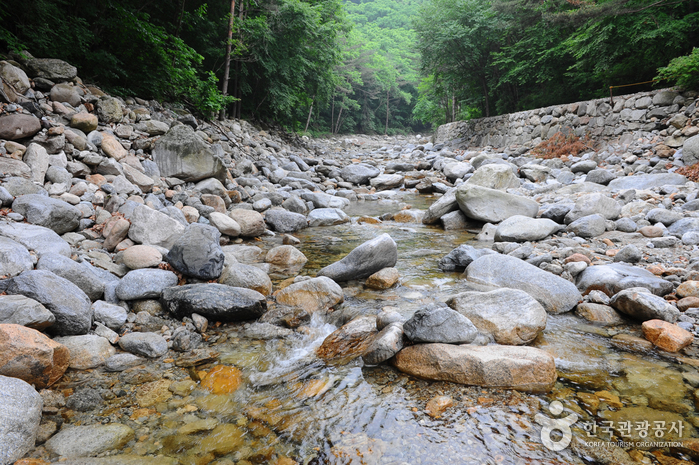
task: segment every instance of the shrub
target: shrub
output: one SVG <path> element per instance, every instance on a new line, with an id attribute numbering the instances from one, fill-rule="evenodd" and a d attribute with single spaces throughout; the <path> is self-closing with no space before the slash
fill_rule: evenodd
<path id="1" fill-rule="evenodd" d="M 538 157 L 546 159 L 566 157 L 570 155 L 577 155 L 584 151 L 593 149 L 592 142 L 587 134 L 583 139 L 572 134 L 568 135 L 557 132 L 553 136 L 537 145 L 531 152 Z"/>
<path id="2" fill-rule="evenodd" d="M 667 79 L 679 86 L 687 88 L 695 89 L 699 88 L 699 48 L 694 48 L 691 54 L 675 58 L 671 60 L 667 67 L 659 68 L 657 79 Z"/>

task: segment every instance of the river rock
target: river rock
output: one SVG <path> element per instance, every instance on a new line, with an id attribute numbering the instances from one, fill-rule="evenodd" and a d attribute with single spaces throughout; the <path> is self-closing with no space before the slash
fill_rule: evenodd
<path id="1" fill-rule="evenodd" d="M 326 360 L 330 360 L 338 358 L 351 358 L 362 355 L 367 349 L 373 340 L 373 336 L 377 333 L 375 316 L 362 316 L 354 319 L 332 333 L 326 338 L 316 352 L 319 358 Z"/>
<path id="2" fill-rule="evenodd" d="M 605 169 L 595 169 L 588 172 L 585 178 L 585 182 L 594 183 L 602 185 L 607 185 L 617 177 L 611 170 Z"/>
<path id="3" fill-rule="evenodd" d="M 642 330 L 645 338 L 663 350 L 670 352 L 677 352 L 693 343 L 694 336 L 688 331 L 666 321 L 654 319 L 645 321 L 642 323 Z"/>
<path id="4" fill-rule="evenodd" d="M 400 280 L 400 273 L 395 267 L 387 267 L 369 276 L 365 282 L 365 286 L 369 288 L 381 290 L 388 289 L 395 285 Z"/>
<path id="5" fill-rule="evenodd" d="M 70 355 L 68 348 L 33 329 L 14 324 L 0 324 L 0 375 L 12 377 L 21 379 L 40 388 L 44 388 L 53 384 L 61 378 L 69 365 Z"/>
<path id="6" fill-rule="evenodd" d="M 475 185 L 487 188 L 505 191 L 510 188 L 519 188 L 520 182 L 516 175 L 510 166 L 503 164 L 487 164 L 479 167 L 465 183 Z"/>
<path id="7" fill-rule="evenodd" d="M 398 174 L 383 174 L 370 179 L 370 185 L 378 191 L 392 189 L 400 187 L 403 183 L 404 177 Z"/>
<path id="8" fill-rule="evenodd" d="M 12 223 L 0 223 L 0 235 L 7 237 L 21 244 L 31 251 L 35 251 L 39 257 L 47 253 L 57 253 L 69 257 L 71 254 L 70 245 L 52 230 L 41 226 L 24 223 Z"/>
<path id="9" fill-rule="evenodd" d="M 457 188 L 450 188 L 445 194 L 430 205 L 422 219 L 423 224 L 433 224 L 439 221 L 439 219 L 448 213 L 459 209 L 459 206 L 456 197 Z"/>
<path id="10" fill-rule="evenodd" d="M 574 233 L 578 236 L 586 238 L 595 237 L 603 234 L 606 230 L 606 220 L 600 214 L 594 214 L 592 215 L 584 216 L 567 225 L 567 231 Z"/>
<path id="11" fill-rule="evenodd" d="M 482 256 L 492 254 L 497 254 L 497 252 L 487 248 L 477 249 L 470 245 L 464 244 L 450 252 L 439 261 L 439 268 L 443 271 L 462 271 L 471 263 Z"/>
<path id="12" fill-rule="evenodd" d="M 695 217 L 686 217 L 688 218 L 683 218 L 673 223 L 667 230 L 668 233 L 678 238 L 682 238 L 682 236 L 688 232 L 693 231 L 699 231 L 699 218 Z"/>
<path id="13" fill-rule="evenodd" d="M 123 252 L 122 259 L 123 263 L 132 270 L 156 267 L 161 263 L 163 258 L 162 255 L 158 249 L 154 247 L 146 245 L 135 245 L 128 248 Z"/>
<path id="14" fill-rule="evenodd" d="M 31 169 L 31 180 L 35 183 L 43 185 L 45 178 L 45 176 L 49 166 L 49 156 L 45 148 L 40 145 L 35 143 L 30 143 L 23 157 L 23 161 Z"/>
<path id="15" fill-rule="evenodd" d="M 451 182 L 455 182 L 457 179 L 461 179 L 467 174 L 473 171 L 473 167 L 470 163 L 466 162 L 452 162 L 447 164 L 443 167 L 442 171 L 447 179 Z"/>
<path id="16" fill-rule="evenodd" d="M 25 271 L 33 269 L 34 265 L 31 255 L 25 246 L 11 239 L 0 236 L 0 276 L 9 277 L 15 276 Z"/>
<path id="17" fill-rule="evenodd" d="M 366 278 L 372 274 L 384 268 L 396 266 L 397 258 L 397 246 L 393 239 L 387 234 L 383 234 L 360 245 L 339 261 L 325 267 L 318 272 L 318 276 L 324 276 L 338 282 L 349 281 L 349 280 Z"/>
<path id="18" fill-rule="evenodd" d="M 217 212 L 213 212 L 209 214 L 209 220 L 211 224 L 219 230 L 221 234 L 224 234 L 233 237 L 238 237 L 241 233 L 241 227 L 237 222 L 227 215 L 222 213 Z"/>
<path id="19" fill-rule="evenodd" d="M 586 302 L 582 302 L 576 308 L 576 315 L 588 321 L 606 326 L 610 326 L 624 324 L 625 320 L 610 306 L 596 303 Z"/>
<path id="20" fill-rule="evenodd" d="M 168 345 L 166 340 L 159 334 L 151 332 L 133 332 L 122 335 L 119 341 L 119 346 L 124 350 L 130 353 L 150 358 L 155 358 L 160 357 L 166 354 L 168 350 Z"/>
<path id="21" fill-rule="evenodd" d="M 478 334 L 478 330 L 470 320 L 458 312 L 446 307 L 440 306 L 431 306 L 426 308 L 417 310 L 413 316 L 403 324 L 403 330 L 407 338 L 414 342 L 419 343 L 429 342 L 451 344 L 467 344 L 473 341 Z"/>
<path id="22" fill-rule="evenodd" d="M 296 282 L 282 289 L 275 294 L 277 302 L 283 305 L 301 308 L 310 313 L 326 310 L 344 301 L 344 297 L 342 289 L 336 282 L 329 278 L 325 277 L 318 277 L 310 279 Z"/>
<path id="23" fill-rule="evenodd" d="M 267 307 L 265 296 L 251 289 L 227 286 L 222 284 L 208 283 L 206 284 L 194 284 L 176 287 L 170 287 L 163 292 L 162 299 L 167 310 L 175 316 L 181 318 L 196 313 L 214 321 L 241 321 L 259 318 L 266 311 Z"/>
<path id="24" fill-rule="evenodd" d="M 50 332 L 59 335 L 75 335 L 86 334 L 92 326 L 92 312 L 90 300 L 82 290 L 69 281 L 46 270 L 32 270 L 26 271 L 12 279 L 7 287 L 6 292 L 11 295 L 23 295 L 39 302 L 55 316 L 56 321 L 50 328 Z"/>
<path id="25" fill-rule="evenodd" d="M 251 289 L 260 293 L 265 296 L 270 295 L 272 290 L 272 284 L 271 280 L 267 274 L 257 267 L 250 265 L 239 263 L 232 263 L 225 267 L 218 281 L 219 283 L 233 287 L 237 287 Z"/>
<path id="26" fill-rule="evenodd" d="M 293 246 L 291 245 L 280 245 L 282 246 L 277 246 L 270 249 L 265 258 L 265 262 L 281 267 L 296 267 L 303 266 L 308 260 L 305 255 Z"/>
<path id="27" fill-rule="evenodd" d="M 107 425 L 67 426 L 45 443 L 46 450 L 57 455 L 70 458 L 79 457 L 89 457 L 113 450 L 121 450 L 135 435 L 134 431 L 128 426 L 117 423 L 112 423 Z"/>
<path id="28" fill-rule="evenodd" d="M 92 304 L 94 320 L 103 324 L 114 331 L 118 331 L 127 321 L 127 312 L 122 306 L 111 304 L 107 302 L 98 300 Z"/>
<path id="29" fill-rule="evenodd" d="M 597 214 L 608 220 L 616 220 L 621 215 L 621 205 L 615 200 L 601 193 L 593 193 L 584 195 L 577 200 L 573 208 L 565 216 L 564 221 L 567 225 L 575 221 L 584 217 Z"/>
<path id="30" fill-rule="evenodd" d="M 108 340 L 103 337 L 95 335 L 82 335 L 80 336 L 68 336 L 55 338 L 54 341 L 67 347 L 70 353 L 70 368 L 84 370 L 98 367 L 104 364 L 116 351 L 109 342 Z"/>
<path id="31" fill-rule="evenodd" d="M 662 441 L 677 441 L 688 436 L 693 435 L 693 427 L 688 423 L 684 419 L 681 415 L 648 407 L 640 406 L 626 407 L 615 410 L 608 409 L 600 412 L 600 417 L 604 419 L 610 426 L 625 435 L 624 441 L 633 441 L 639 443 L 656 440 L 650 438 L 651 431 L 648 431 L 648 436 L 641 436 L 641 428 L 632 428 L 630 431 L 620 430 L 621 422 L 628 422 L 632 425 L 644 424 L 655 425 L 659 424 L 666 425 L 666 429 L 662 437 Z M 669 426 L 676 424 L 675 431 L 671 432 Z M 677 429 L 681 424 L 682 434 L 678 434 Z"/>
<path id="32" fill-rule="evenodd" d="M 380 173 L 379 169 L 373 166 L 363 163 L 349 165 L 340 170 L 340 177 L 347 182 L 360 185 L 369 183 L 370 179 L 377 177 Z"/>
<path id="33" fill-rule="evenodd" d="M 584 296 L 594 290 L 602 291 L 610 297 L 623 290 L 635 287 L 643 287 L 660 296 L 670 293 L 674 289 L 672 283 L 656 276 L 652 273 L 644 269 L 620 263 L 606 265 L 588 266 L 577 278 L 577 287 Z"/>
<path id="34" fill-rule="evenodd" d="M 17 113 L 11 114 L 0 116 L 0 139 L 12 140 L 18 140 L 27 138 L 33 136 L 41 130 L 41 124 L 39 119 L 34 116 Z"/>
<path id="35" fill-rule="evenodd" d="M 265 233 L 266 229 L 264 218 L 260 213 L 252 210 L 236 209 L 232 209 L 228 214 L 241 228 L 240 236 L 245 237 L 256 237 Z"/>
<path id="36" fill-rule="evenodd" d="M 17 324 L 40 331 L 45 329 L 52 325 L 55 321 L 55 316 L 37 301 L 20 295 L 0 295 L 0 324 Z"/>
<path id="37" fill-rule="evenodd" d="M 609 189 L 622 191 L 628 189 L 644 190 L 667 185 L 684 185 L 687 181 L 686 177 L 682 175 L 674 173 L 659 173 L 657 174 L 646 174 L 620 177 L 611 181 L 608 185 Z"/>
<path id="38" fill-rule="evenodd" d="M 498 223 L 514 215 L 520 215 L 534 218 L 538 212 L 539 206 L 537 202 L 528 198 L 511 194 L 494 189 L 471 185 L 466 182 L 457 188 L 456 197 L 459 206 L 466 216 L 479 221 L 491 223 Z"/>
<path id="39" fill-rule="evenodd" d="M 16 160 L 8 157 L 0 157 L 0 174 L 1 174 L 15 178 L 15 180 L 20 179 L 27 181 L 31 178 L 31 170 L 27 164 L 20 160 Z M 40 189 L 39 187 L 32 184 L 30 188 L 36 191 Z M 5 186 L 7 189 L 11 189 L 6 182 Z M 11 195 L 18 193 L 16 192 L 10 192 Z M 10 202 L 13 200 L 10 197 Z"/>
<path id="40" fill-rule="evenodd" d="M 446 303 L 456 311 L 470 320 L 481 333 L 492 335 L 498 344 L 507 345 L 521 345 L 530 343 L 546 327 L 547 315 L 545 310 L 537 301 L 524 291 L 513 289 L 499 289 L 489 292 L 465 292 L 451 297 Z"/>
<path id="41" fill-rule="evenodd" d="M 30 76 L 34 77 L 38 77 L 52 81 L 60 82 L 73 80 L 77 75 L 77 68 L 62 60 L 51 58 L 30 58 L 25 63 L 30 72 Z"/>
<path id="42" fill-rule="evenodd" d="M 468 280 L 475 283 L 523 290 L 538 301 L 548 313 L 562 313 L 573 309 L 582 298 L 581 294 L 571 282 L 514 257 L 500 254 L 489 254 L 481 257 L 472 262 L 466 269 L 465 273 Z"/>
<path id="43" fill-rule="evenodd" d="M 123 117 L 123 106 L 117 97 L 103 96 L 96 102 L 96 111 L 100 121 L 107 124 L 112 123 L 117 123 L 121 121 Z"/>
<path id="44" fill-rule="evenodd" d="M 171 271 L 156 269 L 140 269 L 131 271 L 123 277 L 115 289 L 116 295 L 119 299 L 127 301 L 145 299 L 159 299 L 164 289 L 177 285 L 178 281 L 177 275 Z"/>
<path id="45" fill-rule="evenodd" d="M 611 298 L 610 305 L 618 311 L 642 321 L 657 319 L 666 321 L 670 323 L 674 323 L 680 315 L 679 310 L 664 299 L 651 293 L 644 288 L 640 289 L 631 288 L 619 292 Z"/>
<path id="46" fill-rule="evenodd" d="M 346 223 L 350 221 L 349 216 L 341 210 L 337 208 L 317 208 L 309 212 L 307 219 L 309 227 L 324 226 L 329 226 Z"/>
<path id="47" fill-rule="evenodd" d="M 104 293 L 105 286 L 102 280 L 90 269 L 63 255 L 53 253 L 43 254 L 39 260 L 36 267 L 37 270 L 47 270 L 73 283 L 79 288 L 93 301 L 100 299 Z"/>
<path id="48" fill-rule="evenodd" d="M 175 177 L 187 181 L 197 181 L 207 178 L 215 177 L 220 180 L 225 179 L 225 168 L 222 162 L 213 152 L 199 137 L 190 126 L 183 124 L 173 127 L 156 142 L 152 152 L 153 158 L 159 169 L 161 176 L 166 177 Z"/>
<path id="49" fill-rule="evenodd" d="M 129 217 L 131 224 L 128 233 L 128 237 L 135 242 L 147 245 L 152 245 L 171 249 L 175 242 L 185 232 L 185 226 L 165 214 L 143 205 L 137 205 Z"/>
<path id="50" fill-rule="evenodd" d="M 74 114 L 71 118 L 70 126 L 80 130 L 87 134 L 97 129 L 98 125 L 98 119 L 97 115 L 85 112 L 83 112 Z"/>
<path id="51" fill-rule="evenodd" d="M 279 233 L 285 233 L 294 232 L 306 228 L 308 225 L 308 221 L 304 215 L 298 213 L 294 213 L 283 209 L 275 209 L 277 208 L 266 211 L 264 216 L 265 222 L 269 225 L 271 229 Z"/>
<path id="52" fill-rule="evenodd" d="M 0 61 L 0 77 L 16 91 L 20 95 L 22 95 L 31 88 L 31 84 L 27 75 L 22 69 L 15 66 L 6 61 Z"/>
<path id="53" fill-rule="evenodd" d="M 50 94 L 51 101 L 63 103 L 68 103 L 71 107 L 75 108 L 79 106 L 81 102 L 81 97 L 76 87 L 68 83 L 61 83 L 52 87 Z"/>
<path id="54" fill-rule="evenodd" d="M 34 388 L 24 381 L 19 379 L 0 375 L 0 464 L 13 464 L 35 447 L 35 443 L 42 416 L 43 400 Z"/>
<path id="55" fill-rule="evenodd" d="M 403 348 L 403 331 L 401 323 L 391 323 L 380 330 L 380 332 L 374 336 L 362 355 L 363 362 L 368 365 L 377 365 L 391 358 Z"/>
<path id="56" fill-rule="evenodd" d="M 495 232 L 495 241 L 516 242 L 538 241 L 545 238 L 559 230 L 560 226 L 552 220 L 543 218 L 537 219 L 519 215 L 515 215 L 506 219 L 499 224 Z"/>
<path id="57" fill-rule="evenodd" d="M 437 344 L 421 344 L 403 348 L 394 358 L 394 364 L 398 370 L 420 378 L 486 387 L 512 389 L 525 392 L 542 393 L 547 392 L 552 388 L 556 378 L 556 369 L 553 357 L 542 350 L 525 346 L 504 346 L 494 345 L 484 346 Z"/>
<path id="58" fill-rule="evenodd" d="M 63 234 L 67 232 L 72 231 L 78 227 L 82 215 L 80 210 L 66 202 L 37 194 L 30 194 L 17 197 L 12 205 L 12 210 L 24 216 L 29 223 L 46 227 L 54 231 L 58 234 Z"/>
<path id="59" fill-rule="evenodd" d="M 187 276 L 202 280 L 217 279 L 221 274 L 224 264 L 224 254 L 219 242 L 221 235 L 217 229 L 211 226 L 198 223 L 193 223 L 188 226 L 185 231 L 175 242 L 165 258 L 176 270 Z"/>

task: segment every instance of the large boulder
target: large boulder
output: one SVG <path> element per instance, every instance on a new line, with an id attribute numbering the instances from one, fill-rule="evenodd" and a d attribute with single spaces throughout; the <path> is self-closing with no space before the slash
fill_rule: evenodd
<path id="1" fill-rule="evenodd" d="M 24 271 L 33 269 L 34 264 L 31 255 L 25 246 L 11 239 L 0 236 L 0 276 L 9 277 L 15 276 Z"/>
<path id="2" fill-rule="evenodd" d="M 663 296 L 671 292 L 674 287 L 672 283 L 656 276 L 651 272 L 641 268 L 620 263 L 613 263 L 615 264 L 591 266 L 587 267 L 577 278 L 577 287 L 582 294 L 586 295 L 592 291 L 597 290 L 601 291 L 610 297 L 623 290 L 638 287 L 646 288 L 654 294 L 659 296 Z"/>
<path id="3" fill-rule="evenodd" d="M 450 252 L 440 260 L 438 267 L 443 271 L 462 271 L 475 260 L 485 255 L 494 254 L 498 253 L 488 248 L 477 249 L 470 245 L 463 244 Z"/>
<path id="4" fill-rule="evenodd" d="M 51 253 L 42 255 L 37 264 L 37 270 L 46 270 L 66 279 L 74 284 L 82 290 L 93 301 L 100 299 L 103 295 L 105 286 L 103 281 L 89 268 L 74 261 L 69 258 L 59 254 Z"/>
<path id="5" fill-rule="evenodd" d="M 56 321 L 50 328 L 50 332 L 59 335 L 75 335 L 86 334 L 92 327 L 92 312 L 90 300 L 82 290 L 69 281 L 46 270 L 32 270 L 24 272 L 10 281 L 5 292 L 11 295 L 23 295 L 39 302 L 55 316 Z"/>
<path id="6" fill-rule="evenodd" d="M 319 277 L 296 282 L 276 292 L 275 295 L 277 302 L 283 305 L 302 308 L 309 313 L 326 310 L 334 306 L 339 303 L 343 302 L 344 296 L 342 289 L 336 282 L 329 278 L 325 277 Z"/>
<path id="7" fill-rule="evenodd" d="M 121 300 L 127 301 L 131 300 L 152 299 L 157 299 L 161 297 L 164 289 L 177 285 L 178 281 L 177 275 L 171 271 L 167 270 L 153 269 L 137 269 L 129 272 L 121 279 L 115 290 L 117 297 Z"/>
<path id="8" fill-rule="evenodd" d="M 510 166 L 503 164 L 487 164 L 479 167 L 465 183 L 498 190 L 505 191 L 509 188 L 516 188 L 520 186 L 520 181 Z"/>
<path id="9" fill-rule="evenodd" d="M 176 177 L 186 181 L 197 181 L 207 178 L 214 177 L 220 180 L 224 180 L 226 171 L 223 163 L 199 137 L 190 126 L 183 124 L 172 127 L 163 137 L 157 141 L 153 150 L 153 158 L 158 166 L 162 177 Z"/>
<path id="10" fill-rule="evenodd" d="M 527 344 L 534 340 L 539 333 L 545 329 L 547 320 L 547 314 L 544 308 L 532 297 L 524 291 L 513 289 L 498 289 L 490 292 L 465 292 L 451 297 L 446 303 L 452 308 L 470 320 L 481 333 L 492 335 L 498 344 L 507 345 L 520 345 Z"/>
<path id="11" fill-rule="evenodd" d="M 31 171 L 31 180 L 35 183 L 43 185 L 47 171 L 49 167 L 49 156 L 45 148 L 40 145 L 35 143 L 30 143 L 23 157 L 23 160 L 26 165 L 30 167 Z"/>
<path id="12" fill-rule="evenodd" d="M 638 289 L 631 288 L 621 291 L 612 297 L 610 304 L 613 308 L 620 312 L 642 321 L 653 320 L 655 319 L 673 323 L 679 318 L 680 314 L 679 310 L 664 299 L 651 293 L 644 288 Z"/>
<path id="13" fill-rule="evenodd" d="M 264 217 L 258 212 L 252 210 L 238 209 L 233 209 L 228 214 L 240 227 L 240 236 L 245 237 L 255 237 L 260 236 L 265 233 L 266 227 Z"/>
<path id="14" fill-rule="evenodd" d="M 0 464 L 13 464 L 35 447 L 35 443 L 41 419 L 43 406 L 43 400 L 34 388 L 27 383 L 19 379 L 0 375 Z"/>
<path id="15" fill-rule="evenodd" d="M 541 240 L 558 231 L 561 226 L 550 219 L 542 218 L 537 219 L 519 215 L 515 215 L 506 219 L 499 224 L 495 232 L 495 241 L 517 242 L 536 241 Z"/>
<path id="16" fill-rule="evenodd" d="M 368 184 L 371 179 L 379 176 L 380 170 L 373 166 L 363 163 L 359 163 L 346 166 L 340 172 L 340 177 L 347 182 L 355 184 Z"/>
<path id="17" fill-rule="evenodd" d="M 47 253 L 56 253 L 69 257 L 71 253 L 70 245 L 52 230 L 41 226 L 24 223 L 11 223 L 0 223 L 0 235 L 11 239 L 21 244 L 30 250 L 35 252 L 40 257 Z"/>
<path id="18" fill-rule="evenodd" d="M 58 234 L 63 234 L 75 230 L 79 225 L 82 216 L 80 210 L 64 201 L 36 194 L 28 194 L 16 198 L 12 205 L 12 209 L 16 212 L 24 216 L 29 223 L 46 227 L 54 231 Z"/>
<path id="19" fill-rule="evenodd" d="M 512 389 L 525 392 L 542 393 L 548 392 L 554 385 L 556 378 L 556 370 L 553 356 L 542 350 L 525 346 L 506 346 L 494 345 L 484 346 L 437 344 L 420 344 L 405 348 L 396 354 L 393 360 L 397 369 L 403 372 L 420 378 L 486 387 Z"/>
<path id="20" fill-rule="evenodd" d="M 325 276 L 337 282 L 341 282 L 356 279 L 363 279 L 384 268 L 396 266 L 397 258 L 397 246 L 394 240 L 387 234 L 383 234 L 360 245 L 339 261 L 325 267 L 318 272 L 318 276 Z"/>
<path id="21" fill-rule="evenodd" d="M 329 226 L 341 224 L 351 221 L 348 215 L 338 208 L 317 208 L 309 212 L 307 219 L 309 227 L 324 226 Z"/>
<path id="22" fill-rule="evenodd" d="M 0 375 L 12 377 L 21 379 L 41 389 L 50 386 L 58 381 L 63 375 L 69 365 L 70 357 L 69 349 L 36 330 L 19 325 L 11 324 L 0 324 Z"/>
<path id="23" fill-rule="evenodd" d="M 464 183 L 458 187 L 456 194 L 456 198 L 460 208 L 467 217 L 483 222 L 498 223 L 514 215 L 520 215 L 534 218 L 538 212 L 539 206 L 537 202 L 531 199 L 524 197 L 507 193 L 502 191 Z"/>
<path id="24" fill-rule="evenodd" d="M 412 341 L 418 343 L 431 342 L 435 343 L 458 344 L 467 344 L 473 341 L 478 334 L 478 330 L 470 320 L 458 312 L 443 306 L 432 306 L 418 310 L 409 320 L 404 323 L 403 328 L 405 335 Z"/>
<path id="25" fill-rule="evenodd" d="M 168 249 L 172 248 L 175 242 L 185 232 L 185 226 L 165 214 L 150 208 L 144 205 L 138 205 L 133 211 L 128 219 L 132 222 L 128 232 L 128 237 L 136 243 L 159 246 Z"/>
<path id="26" fill-rule="evenodd" d="M 556 314 L 571 311 L 583 297 L 573 283 L 521 260 L 507 255 L 494 254 L 480 257 L 468 266 L 465 273 L 468 280 L 475 283 L 522 290 L 537 300 L 548 313 Z"/>
<path id="27" fill-rule="evenodd" d="M 215 321 L 238 321 L 256 319 L 263 315 L 267 308 L 265 296 L 256 291 L 249 289 L 209 283 L 210 284 L 195 284 L 168 288 L 163 291 L 162 300 L 168 311 L 179 318 L 195 313 Z"/>
<path id="28" fill-rule="evenodd" d="M 686 166 L 690 166 L 696 164 L 699 160 L 699 136 L 694 136 L 689 138 L 684 142 L 682 152 L 682 159 Z"/>
<path id="29" fill-rule="evenodd" d="M 221 274 L 224 264 L 224 254 L 219 242 L 221 235 L 217 229 L 211 226 L 198 223 L 193 223 L 188 226 L 184 233 L 175 242 L 166 257 L 167 261 L 178 271 L 187 276 L 202 280 L 217 279 Z"/>
<path id="30" fill-rule="evenodd" d="M 0 90 L 4 90 L 8 97 L 12 94 L 11 96 L 22 95 L 32 87 L 28 77 L 24 71 L 6 61 L 0 61 L 0 76 L 4 82 L 0 86 Z M 8 90 L 8 85 L 12 87 Z"/>
<path id="31" fill-rule="evenodd" d="M 597 214 L 608 220 L 616 220 L 620 216 L 622 207 L 617 201 L 606 195 L 601 193 L 593 193 L 584 195 L 577 200 L 574 206 L 566 215 L 564 221 L 567 225 L 583 217 L 591 215 Z"/>
<path id="32" fill-rule="evenodd" d="M 18 113 L 0 116 L 0 139 L 13 140 L 25 139 L 34 135 L 41 130 L 41 124 L 39 119 L 32 115 L 27 115 Z"/>
<path id="33" fill-rule="evenodd" d="M 38 77 L 57 82 L 73 80 L 77 75 L 77 68 L 62 60 L 51 58 L 31 58 L 26 61 L 26 65 L 29 70 L 32 77 Z"/>
<path id="34" fill-rule="evenodd" d="M 123 117 L 123 106 L 117 97 L 103 96 L 99 98 L 96 104 L 96 111 L 100 121 L 104 123 L 117 123 L 121 121 Z"/>
<path id="35" fill-rule="evenodd" d="M 448 213 L 459 209 L 459 206 L 456 197 L 457 188 L 455 187 L 450 189 L 434 202 L 430 205 L 422 219 L 423 224 L 433 224 L 439 221 L 439 219 Z"/>

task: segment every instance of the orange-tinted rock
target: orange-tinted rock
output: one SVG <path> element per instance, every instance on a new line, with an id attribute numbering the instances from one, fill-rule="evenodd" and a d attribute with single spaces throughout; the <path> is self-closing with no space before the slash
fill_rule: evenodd
<path id="1" fill-rule="evenodd" d="M 373 289 L 377 289 L 381 290 L 390 288 L 398 282 L 400 275 L 397 269 L 393 267 L 385 268 L 375 273 L 368 277 L 365 283 L 366 286 Z"/>
<path id="2" fill-rule="evenodd" d="M 317 351 L 319 357 L 326 360 L 338 358 L 353 357 L 359 356 L 363 354 L 369 346 L 373 339 L 372 336 L 377 333 L 376 324 L 376 319 L 373 317 L 360 317 L 351 321 L 329 335 L 323 342 Z"/>
<path id="3" fill-rule="evenodd" d="M 655 319 L 646 321 L 642 324 L 642 328 L 645 338 L 660 348 L 669 352 L 677 352 L 691 344 L 694 338 L 692 334 L 676 325 L 664 321 Z"/>
<path id="4" fill-rule="evenodd" d="M 681 298 L 688 297 L 699 297 L 699 281 L 686 281 L 679 285 L 676 291 L 676 295 Z"/>
<path id="5" fill-rule="evenodd" d="M 644 236 L 649 238 L 662 237 L 664 232 L 662 228 L 655 226 L 645 226 L 641 228 L 637 231 L 640 233 Z"/>
<path id="6" fill-rule="evenodd" d="M 434 418 L 438 418 L 450 407 L 454 405 L 454 402 L 452 398 L 447 396 L 437 396 L 428 401 L 426 407 L 426 411 L 428 415 Z"/>
<path id="7" fill-rule="evenodd" d="M 242 374 L 240 370 L 232 366 L 218 365 L 210 370 L 202 380 L 200 385 L 214 394 L 223 394 L 232 393 L 236 391 L 242 383 Z"/>
<path id="8" fill-rule="evenodd" d="M 70 360 L 70 352 L 66 347 L 52 340 L 38 331 L 20 325 L 10 324 L 0 324 L 0 375 L 18 378 L 23 380 L 39 389 L 52 385 L 60 379 L 68 367 Z"/>
<path id="9" fill-rule="evenodd" d="M 576 262 L 584 262 L 588 265 L 591 265 L 591 260 L 586 256 L 582 254 L 578 253 L 574 253 L 565 259 L 565 263 Z"/>
<path id="10" fill-rule="evenodd" d="M 92 175 L 87 175 L 85 179 L 88 183 L 91 183 L 96 185 L 100 187 L 108 182 L 107 181 L 106 179 L 103 175 L 99 174 L 90 174 Z"/>
<path id="11" fill-rule="evenodd" d="M 103 138 L 102 140 L 101 147 L 105 154 L 114 159 L 118 161 L 127 156 L 128 153 L 116 138 L 106 133 L 102 133 Z"/>
<path id="12" fill-rule="evenodd" d="M 678 309 L 683 312 L 690 308 L 695 308 L 699 307 L 699 297 L 693 296 L 688 296 L 690 297 L 685 297 L 678 301 L 677 304 Z"/>

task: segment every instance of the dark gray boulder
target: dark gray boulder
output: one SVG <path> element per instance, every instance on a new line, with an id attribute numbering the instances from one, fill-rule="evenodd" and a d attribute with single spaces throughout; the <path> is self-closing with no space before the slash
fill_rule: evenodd
<path id="1" fill-rule="evenodd" d="M 176 241 L 165 258 L 176 270 L 187 276 L 203 280 L 218 279 L 223 269 L 225 256 L 220 245 L 221 234 L 218 229 L 211 226 L 198 223 L 193 223 L 188 226 L 184 233 Z"/>
<path id="2" fill-rule="evenodd" d="M 164 289 L 174 286 L 179 282 L 176 274 L 170 271 L 157 269 L 140 269 L 131 271 L 124 276 L 116 287 L 115 292 L 117 297 L 121 300 L 159 299 Z"/>
<path id="3" fill-rule="evenodd" d="M 265 296 L 258 292 L 250 289 L 208 283 L 206 284 L 194 284 L 168 288 L 163 291 L 162 300 L 166 309 L 176 317 L 181 318 L 196 313 L 214 321 L 239 321 L 255 319 L 265 313 L 267 306 Z"/>
<path id="4" fill-rule="evenodd" d="M 280 233 L 285 233 L 294 232 L 307 227 L 308 226 L 308 222 L 305 216 L 301 214 L 288 211 L 284 209 L 276 209 L 267 210 L 264 215 L 265 222 L 273 230 Z"/>
<path id="5" fill-rule="evenodd" d="M 473 341 L 478 334 L 478 330 L 469 319 L 458 312 L 445 306 L 434 306 L 418 310 L 409 320 L 404 323 L 403 330 L 408 339 L 414 342 L 428 342 L 454 344 L 467 344 Z"/>
<path id="6" fill-rule="evenodd" d="M 439 261 L 439 268 L 443 271 L 462 271 L 471 263 L 478 258 L 485 255 L 498 253 L 486 248 L 477 249 L 470 245 L 464 244 L 450 252 Z"/>
<path id="7" fill-rule="evenodd" d="M 29 223 L 46 227 L 54 231 L 58 234 L 63 234 L 75 230 L 79 225 L 82 216 L 80 210 L 66 202 L 37 194 L 28 194 L 16 198 L 12 205 L 12 209 L 16 212 L 24 216 Z"/>
<path id="8" fill-rule="evenodd" d="M 397 258 L 397 246 L 394 240 L 387 234 L 383 234 L 360 245 L 339 261 L 325 267 L 318 272 L 317 276 L 322 276 L 327 277 L 337 282 L 341 282 L 356 279 L 363 279 L 384 268 L 396 266 Z"/>

